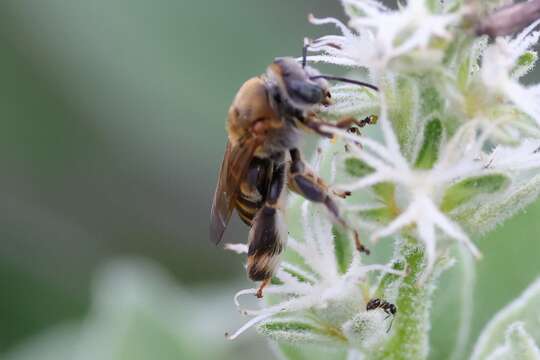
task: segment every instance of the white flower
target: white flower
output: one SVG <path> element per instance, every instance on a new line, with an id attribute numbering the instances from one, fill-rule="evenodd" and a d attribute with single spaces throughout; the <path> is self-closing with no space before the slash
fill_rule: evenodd
<path id="1" fill-rule="evenodd" d="M 526 172 L 540 168 L 540 143 L 526 138 L 520 145 L 515 147 L 503 146 L 499 146 L 494 149 L 493 154 L 489 162 L 489 168 L 503 172 L 519 173 Z"/>
<path id="2" fill-rule="evenodd" d="M 282 298 L 277 304 L 259 309 L 244 309 L 239 302 L 239 297 L 248 294 L 255 294 L 257 289 L 253 288 L 240 291 L 235 295 L 235 302 L 242 314 L 255 316 L 238 330 L 228 337 L 232 340 L 251 327 L 277 314 L 294 314 L 303 310 L 312 309 L 319 310 L 328 308 L 332 304 L 347 302 L 353 298 L 357 305 L 355 310 L 360 310 L 368 299 L 363 300 L 359 285 L 370 271 L 382 271 L 402 275 L 403 273 L 384 265 L 361 265 L 359 253 L 355 252 L 347 271 L 343 274 L 339 273 L 334 244 L 334 237 L 332 233 L 332 224 L 325 216 L 315 215 L 310 209 L 311 205 L 307 200 L 302 205 L 302 219 L 305 241 L 297 241 L 289 236 L 288 247 L 302 257 L 309 270 L 304 269 L 285 261 L 281 263 L 276 276 L 282 284 L 268 286 L 265 291 L 266 295 L 279 294 Z M 247 246 L 235 244 L 227 247 L 237 252 L 242 251 L 247 253 Z"/>
<path id="3" fill-rule="evenodd" d="M 501 38 L 497 38 L 495 43 L 489 46 L 484 52 L 481 71 L 481 78 L 487 89 L 493 93 L 502 94 L 516 105 L 522 111 L 533 118 L 540 125 L 540 85 L 526 86 L 519 83 L 517 77 L 523 74 L 521 72 L 513 73 L 515 67 L 518 59 L 522 54 L 536 44 L 540 36 L 540 31 L 532 31 L 540 23 L 540 19 L 526 28 L 519 34 L 513 38 L 509 37 Z"/>
<path id="4" fill-rule="evenodd" d="M 336 35 L 330 35 L 324 36 L 312 42 L 307 50 L 316 52 L 323 51 L 326 55 L 309 56 L 307 60 L 315 62 L 326 62 L 341 65 L 371 68 L 379 64 L 380 58 L 373 32 L 368 29 L 361 29 L 358 33 L 354 33 L 338 20 L 333 18 L 326 18 L 320 19 L 310 16 L 310 21 L 314 24 L 319 25 L 332 23 L 336 25 L 342 32 L 342 36 Z"/>
<path id="5" fill-rule="evenodd" d="M 419 282 L 423 282 L 431 272 L 437 258 L 437 242 L 436 229 L 466 246 L 475 257 L 482 256 L 479 251 L 459 225 L 454 222 L 439 209 L 438 204 L 442 190 L 457 179 L 480 174 L 485 171 L 484 164 L 475 160 L 474 154 L 478 154 L 480 147 L 471 145 L 468 149 L 461 149 L 459 158 L 455 156 L 456 151 L 450 150 L 452 156 L 442 156 L 431 170 L 419 170 L 412 167 L 402 155 L 393 130 L 388 118 L 384 97 L 381 95 L 381 115 L 380 122 L 384 137 L 385 145 L 365 137 L 360 137 L 347 132 L 327 127 L 325 129 L 350 141 L 350 148 L 354 155 L 374 169 L 374 172 L 353 183 L 339 186 L 344 190 L 353 191 L 384 182 L 388 182 L 396 184 L 404 195 L 403 211 L 392 221 L 387 225 L 375 231 L 371 237 L 372 241 L 394 234 L 411 224 L 415 224 L 419 239 L 424 242 L 426 255 L 426 268 Z M 447 146 L 455 146 L 451 141 Z M 356 146 L 358 142 L 363 148 Z"/>
<path id="6" fill-rule="evenodd" d="M 356 32 L 351 31 L 343 24 L 337 20 L 332 18 L 319 19 L 311 18 L 312 22 L 317 25 L 330 23 L 334 23 L 341 30 L 342 35 L 325 36 L 315 40 L 309 50 L 314 51 L 323 51 L 325 55 L 311 56 L 307 59 L 311 61 L 318 61 L 351 66 L 366 67 L 376 71 L 382 70 L 391 60 L 416 50 L 426 50 L 432 39 L 437 38 L 449 39 L 452 35 L 447 29 L 461 20 L 462 13 L 440 14 L 434 14 L 428 9 L 424 0 L 411 0 L 399 10 L 393 11 L 385 7 L 380 2 L 361 0 L 342 0 L 344 7 L 352 7 L 366 16 L 351 16 L 349 24 Z"/>

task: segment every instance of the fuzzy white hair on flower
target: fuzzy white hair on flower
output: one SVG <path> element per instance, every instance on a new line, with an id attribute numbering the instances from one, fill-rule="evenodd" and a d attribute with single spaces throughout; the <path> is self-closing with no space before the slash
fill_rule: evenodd
<path id="1" fill-rule="evenodd" d="M 368 272 L 375 271 L 380 271 L 400 275 L 404 273 L 396 270 L 389 266 L 376 264 L 368 265 L 361 265 L 359 253 L 354 254 L 347 271 L 343 274 L 338 271 L 332 226 L 330 220 L 323 216 L 315 216 L 310 209 L 311 205 L 307 200 L 302 205 L 302 218 L 304 237 L 304 242 L 288 237 L 288 247 L 303 258 L 309 270 L 304 269 L 285 261 L 281 263 L 275 276 L 282 284 L 268 286 L 265 291 L 266 294 L 279 294 L 283 299 L 274 305 L 257 309 L 244 309 L 238 299 L 244 295 L 254 295 L 258 289 L 252 288 L 239 291 L 235 296 L 235 303 L 242 314 L 254 317 L 235 332 L 227 337 L 232 340 L 251 327 L 268 319 L 277 314 L 293 314 L 300 311 L 310 309 L 325 309 L 330 302 L 340 301 L 355 293 L 352 297 L 362 301 L 359 285 L 365 278 Z M 236 252 L 247 252 L 247 246 L 239 244 L 227 245 L 227 248 Z"/>
<path id="2" fill-rule="evenodd" d="M 401 9 L 394 11 L 387 8 L 377 1 L 355 0 L 342 0 L 343 6 L 355 8 L 357 13 L 362 13 L 362 16 L 351 16 L 349 23 L 354 32 L 338 20 L 333 18 L 318 19 L 311 17 L 311 22 L 318 25 L 333 23 L 341 30 L 342 35 L 328 35 L 315 40 L 308 50 L 325 53 L 325 55 L 309 56 L 308 60 L 351 66 L 366 67 L 376 71 L 381 70 L 393 59 L 415 50 L 425 50 L 433 38 L 442 38 L 449 39 L 452 35 L 447 29 L 461 20 L 463 12 L 443 14 L 434 14 L 427 7 L 427 2 L 422 0 L 410 0 Z"/>
<path id="3" fill-rule="evenodd" d="M 520 33 L 514 37 L 497 38 L 494 44 L 490 45 L 485 51 L 483 56 L 481 72 L 481 77 L 488 90 L 493 93 L 502 94 L 511 101 L 522 111 L 531 117 L 540 125 L 540 85 L 527 86 L 520 84 L 517 78 L 523 72 L 514 73 L 519 57 L 537 43 L 540 36 L 540 31 L 533 31 L 540 23 L 539 19 L 526 28 Z"/>
<path id="4" fill-rule="evenodd" d="M 524 172 L 540 168 L 540 144 L 536 141 L 526 139 L 518 146 L 513 147 L 505 146 L 499 146 L 494 149 L 493 153 L 494 155 L 492 160 L 490 160 L 490 168 L 496 170 L 504 172 Z"/>
<path id="5" fill-rule="evenodd" d="M 384 237 L 397 233 L 408 225 L 415 224 L 419 238 L 425 244 L 426 262 L 426 269 L 419 280 L 420 284 L 431 274 L 437 257 L 437 229 L 463 245 L 478 259 L 481 255 L 479 251 L 459 225 L 453 221 L 439 209 L 437 204 L 439 197 L 439 191 L 453 181 L 460 178 L 479 174 L 483 170 L 482 163 L 475 161 L 473 155 L 465 155 L 459 159 L 447 157 L 443 155 L 431 170 L 422 170 L 414 169 L 402 155 L 393 129 L 388 119 L 385 99 L 381 95 L 381 111 L 380 122 L 384 138 L 384 144 L 337 129 L 325 127 L 326 131 L 332 132 L 350 142 L 350 147 L 353 155 L 374 169 L 374 172 L 353 183 L 341 185 L 340 190 L 353 191 L 384 182 L 394 183 L 404 189 L 408 196 L 407 204 L 402 212 L 387 225 L 374 231 L 371 236 L 371 240 L 375 242 Z M 361 144 L 363 148 L 359 148 L 357 144 Z"/>

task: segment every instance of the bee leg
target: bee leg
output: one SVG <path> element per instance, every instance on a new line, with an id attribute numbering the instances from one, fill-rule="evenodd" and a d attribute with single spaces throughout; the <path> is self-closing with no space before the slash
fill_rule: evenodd
<path id="1" fill-rule="evenodd" d="M 341 216 L 337 205 L 334 200 L 330 197 L 328 187 L 322 179 L 309 170 L 301 158 L 300 153 L 298 149 L 290 149 L 291 163 L 289 170 L 288 186 L 291 190 L 299 194 L 308 200 L 318 203 L 322 203 L 334 217 L 337 222 L 345 228 L 352 230 L 356 246 L 359 251 L 369 254 L 369 251 L 361 242 L 357 231 L 353 230 Z"/>
<path id="2" fill-rule="evenodd" d="M 256 297 L 260 299 L 261 298 L 263 298 L 263 291 L 265 287 L 269 284 L 270 280 L 271 279 L 266 279 L 262 281 L 256 293 Z"/>
<path id="3" fill-rule="evenodd" d="M 309 115 L 301 119 L 302 124 L 320 135 L 331 138 L 335 135 L 321 128 L 324 126 L 336 128 L 341 129 L 347 129 L 354 125 L 359 127 L 363 127 L 368 124 L 374 124 L 378 121 L 378 117 L 374 115 L 369 116 L 361 120 L 359 120 L 353 117 L 347 117 L 340 120 L 336 123 L 327 122 L 319 119 L 313 114 L 309 114 Z"/>
<path id="4" fill-rule="evenodd" d="M 335 127 L 343 129 L 349 128 L 354 125 L 358 126 L 359 127 L 364 127 L 365 125 L 372 124 L 376 124 L 379 118 L 375 115 L 371 115 L 361 120 L 359 120 L 353 117 L 346 117 L 340 120 L 336 123 L 335 122 Z"/>
<path id="5" fill-rule="evenodd" d="M 279 263 L 279 258 L 286 244 L 288 235 L 282 209 L 284 198 L 284 191 L 286 164 L 283 162 L 275 166 L 267 192 L 264 205 L 258 210 L 253 219 L 249 235 L 249 239 L 247 269 L 249 278 L 255 281 L 262 281 L 256 295 L 260 299 L 263 295 L 263 290 L 267 285 L 271 279 Z"/>

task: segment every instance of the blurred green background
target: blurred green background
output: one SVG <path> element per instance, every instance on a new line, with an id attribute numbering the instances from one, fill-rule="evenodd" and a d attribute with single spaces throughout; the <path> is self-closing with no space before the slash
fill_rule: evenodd
<path id="1" fill-rule="evenodd" d="M 264 340 L 250 334 L 234 345 L 224 340 L 223 333 L 242 323 L 231 300 L 234 290 L 248 286 L 240 258 L 213 246 L 207 239 L 210 203 L 226 139 L 224 124 L 228 107 L 241 82 L 262 72 L 275 56 L 299 55 L 303 36 L 315 37 L 334 28 L 315 28 L 307 23 L 307 13 L 344 18 L 337 1 L 296 1 L 230 0 L 226 1 L 144 0 L 3 0 L 0 5 L 0 189 L 0 353 L 9 359 L 59 358 L 75 348 L 88 359 L 158 359 L 251 358 L 255 353 L 259 360 L 272 358 Z M 479 263 L 473 331 L 476 335 L 491 315 L 515 296 L 540 273 L 539 202 L 498 230 L 478 243 L 486 258 Z M 450 298 L 435 305 L 436 344 L 434 356 L 449 351 L 442 334 L 456 310 Z M 92 331 L 105 338 L 138 344 L 133 353 L 120 351 L 117 357 L 91 354 L 91 349 L 103 347 Z M 225 240 L 237 242 L 246 239 L 246 229 L 235 220 Z M 139 258 L 110 263 L 119 258 Z"/>

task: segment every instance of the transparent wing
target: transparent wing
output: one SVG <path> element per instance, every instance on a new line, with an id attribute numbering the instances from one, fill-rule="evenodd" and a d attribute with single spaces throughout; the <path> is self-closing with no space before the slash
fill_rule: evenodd
<path id="1" fill-rule="evenodd" d="M 228 141 L 219 175 L 218 182 L 214 195 L 211 213 L 210 236 L 211 241 L 217 244 L 221 241 L 223 235 L 233 211 L 236 198 L 237 197 L 241 181 L 245 176 L 258 143 L 254 138 L 250 138 L 233 146 Z"/>

